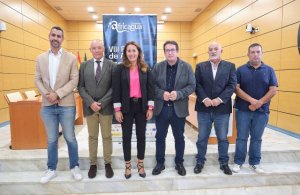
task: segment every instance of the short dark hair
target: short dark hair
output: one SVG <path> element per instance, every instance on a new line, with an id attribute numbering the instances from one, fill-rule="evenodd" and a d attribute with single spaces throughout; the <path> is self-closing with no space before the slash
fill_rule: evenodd
<path id="1" fill-rule="evenodd" d="M 167 44 L 171 44 L 176 46 L 176 49 L 178 52 L 179 48 L 178 43 L 177 42 L 172 40 L 169 40 L 165 42 L 163 46 L 164 51 L 165 51 L 165 47 Z"/>
<path id="2" fill-rule="evenodd" d="M 257 47 L 257 46 L 261 48 L 262 51 L 262 46 L 258 43 L 254 43 L 252 44 L 248 47 L 248 54 L 250 52 L 250 48 Z"/>
<path id="3" fill-rule="evenodd" d="M 54 29 L 61 31 L 62 31 L 62 36 L 64 39 L 64 32 L 62 28 L 58 26 L 53 26 L 50 31 L 50 32 Z"/>

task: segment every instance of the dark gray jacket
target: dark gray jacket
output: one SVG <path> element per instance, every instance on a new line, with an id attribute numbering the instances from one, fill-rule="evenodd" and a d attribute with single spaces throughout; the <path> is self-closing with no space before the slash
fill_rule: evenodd
<path id="1" fill-rule="evenodd" d="M 184 61 L 178 58 L 178 64 L 176 76 L 175 81 L 174 89 L 177 93 L 177 98 L 174 102 L 174 108 L 175 112 L 178 117 L 185 117 L 189 115 L 188 106 L 188 99 L 189 95 L 193 93 L 195 89 L 196 85 L 195 78 L 191 65 Z M 167 61 L 165 60 L 155 65 L 152 71 L 155 83 L 155 102 L 154 113 L 156 116 L 160 114 L 164 103 L 163 94 L 166 90 L 167 86 L 166 85 L 166 79 Z"/>

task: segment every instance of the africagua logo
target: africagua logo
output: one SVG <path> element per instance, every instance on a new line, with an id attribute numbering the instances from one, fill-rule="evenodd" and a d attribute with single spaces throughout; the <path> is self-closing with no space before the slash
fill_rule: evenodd
<path id="1" fill-rule="evenodd" d="M 120 33 L 125 32 L 140 30 L 144 29 L 143 28 L 143 25 L 141 23 L 137 23 L 125 24 L 124 22 L 122 23 L 118 23 L 117 21 L 113 21 L 109 23 L 110 28 L 113 30 L 115 30 Z"/>

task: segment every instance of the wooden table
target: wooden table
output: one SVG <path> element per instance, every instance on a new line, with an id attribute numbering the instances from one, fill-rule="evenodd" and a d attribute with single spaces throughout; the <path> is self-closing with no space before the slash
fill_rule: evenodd
<path id="1" fill-rule="evenodd" d="M 10 149 L 38 149 L 47 148 L 47 137 L 45 128 L 42 120 L 40 116 L 41 104 L 41 99 L 34 100 L 25 100 L 14 102 L 8 102 L 9 108 L 10 119 L 11 139 L 11 144 Z M 81 97 L 77 94 L 75 94 L 76 106 L 76 117 L 75 124 L 78 125 L 84 124 L 83 123 L 82 102 Z"/>

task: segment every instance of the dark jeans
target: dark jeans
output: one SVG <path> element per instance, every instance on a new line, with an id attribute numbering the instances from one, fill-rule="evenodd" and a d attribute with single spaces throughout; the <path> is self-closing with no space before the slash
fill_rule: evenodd
<path id="1" fill-rule="evenodd" d="M 156 157 L 157 163 L 162 164 L 164 164 L 165 160 L 165 141 L 167 134 L 169 125 L 171 125 L 175 142 L 175 147 L 176 153 L 175 162 L 176 164 L 181 163 L 183 163 L 184 159 L 183 158 L 185 146 L 184 134 L 185 118 L 179 118 L 176 114 L 173 106 L 170 107 L 166 105 L 164 105 L 160 114 L 157 116 L 155 121 L 157 130 L 156 135 Z"/>
<path id="2" fill-rule="evenodd" d="M 144 159 L 145 149 L 145 143 L 146 119 L 146 115 L 147 114 L 142 111 L 142 103 L 141 98 L 139 101 L 135 102 L 131 100 L 130 101 L 130 112 L 125 114 L 123 112 L 123 122 L 121 123 L 122 129 L 123 150 L 124 156 L 124 160 L 126 161 L 130 161 L 131 159 L 131 143 L 132 133 L 133 121 L 135 121 L 136 128 L 137 146 L 137 158 L 142 160 Z"/>

